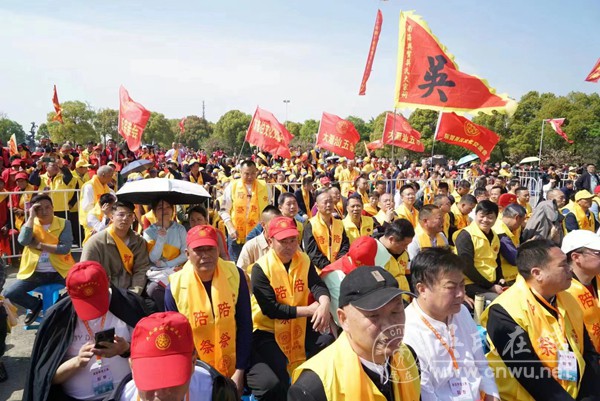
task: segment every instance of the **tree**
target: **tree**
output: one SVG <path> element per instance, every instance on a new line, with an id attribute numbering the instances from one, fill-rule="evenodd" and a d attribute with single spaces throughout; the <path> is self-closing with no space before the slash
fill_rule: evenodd
<path id="1" fill-rule="evenodd" d="M 310 119 L 305 121 L 300 129 L 299 136 L 303 139 L 307 141 L 311 141 L 311 139 L 314 144 L 316 141 L 316 135 L 318 131 L 320 122 L 318 120 Z"/>
<path id="2" fill-rule="evenodd" d="M 224 145 L 223 150 L 231 154 L 239 152 L 244 142 L 247 129 L 248 129 L 252 116 L 237 110 L 232 110 L 225 113 L 218 121 L 215 125 L 213 134 L 211 135 L 224 140 Z"/>
<path id="3" fill-rule="evenodd" d="M 300 136 L 300 134 L 303 124 L 297 122 L 287 121 L 285 124 L 286 129 L 295 137 L 296 137 Z"/>
<path id="4" fill-rule="evenodd" d="M 91 140 L 95 141 L 99 141 L 99 135 L 95 130 L 93 124 L 95 120 L 96 114 L 89 104 L 79 101 L 68 101 L 61 103 L 62 110 L 63 124 L 51 119 L 57 114 L 54 112 L 47 113 L 47 125 L 50 138 L 53 142 L 61 144 L 67 141 L 77 144 L 81 144 Z"/>
<path id="5" fill-rule="evenodd" d="M 94 126 L 97 133 L 102 138 L 105 143 L 107 139 L 111 138 L 119 141 L 120 136 L 118 132 L 118 125 L 119 111 L 117 110 L 107 108 L 99 110 L 96 114 L 96 118 L 94 121 Z"/>
<path id="6" fill-rule="evenodd" d="M 21 143 L 25 141 L 25 132 L 22 126 L 15 121 L 9 119 L 3 116 L 0 120 L 0 139 L 5 146 L 8 141 L 12 134 L 14 134 L 18 143 Z"/>
<path id="7" fill-rule="evenodd" d="M 173 141 L 175 141 L 175 134 L 168 119 L 163 114 L 152 111 L 143 134 L 143 143 L 153 143 L 158 144 L 162 147 L 166 148 L 170 148 Z"/>
<path id="8" fill-rule="evenodd" d="M 372 130 L 372 127 L 361 118 L 354 116 L 348 116 L 346 119 L 354 124 L 355 128 L 359 132 L 361 140 L 368 141 Z"/>
<path id="9" fill-rule="evenodd" d="M 174 132 L 177 132 L 176 139 L 177 141 L 182 143 L 186 146 L 198 149 L 201 141 L 209 137 L 213 131 L 213 125 L 203 118 L 195 115 L 191 115 L 186 117 L 184 124 L 185 131 L 182 134 L 179 126 L 180 120 L 171 120 L 171 127 Z"/>

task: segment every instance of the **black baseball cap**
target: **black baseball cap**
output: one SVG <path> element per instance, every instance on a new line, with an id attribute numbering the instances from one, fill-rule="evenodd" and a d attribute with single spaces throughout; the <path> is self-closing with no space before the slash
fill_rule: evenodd
<path id="1" fill-rule="evenodd" d="M 400 289 L 397 281 L 394 276 L 383 268 L 378 266 L 361 266 L 349 273 L 342 281 L 340 286 L 339 309 L 349 304 L 361 310 L 368 311 L 374 311 L 384 306 L 397 297 L 408 292 Z"/>

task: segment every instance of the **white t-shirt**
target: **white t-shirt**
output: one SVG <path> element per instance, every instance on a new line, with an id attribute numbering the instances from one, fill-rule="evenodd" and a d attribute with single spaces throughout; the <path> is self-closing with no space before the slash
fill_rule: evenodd
<path id="1" fill-rule="evenodd" d="M 36 267 L 36 272 L 45 273 L 55 273 L 56 271 L 52 265 L 49 258 L 50 258 L 50 254 L 48 252 L 42 251 L 37 264 Z M 44 231 L 48 231 L 50 224 L 46 224 L 48 225 L 43 225 L 43 229 Z"/>
<path id="2" fill-rule="evenodd" d="M 96 361 L 96 357 L 92 357 L 86 366 L 81 368 L 70 378 L 62 384 L 63 391 L 68 395 L 79 400 L 97 400 L 102 399 L 107 395 L 99 396 L 94 395 L 92 384 L 92 380 L 91 369 Z M 131 343 L 131 330 L 126 323 L 120 320 L 110 312 L 107 312 L 105 324 L 101 327 L 101 317 L 87 322 L 93 334 L 94 333 L 115 327 L 115 334 Z M 94 337 L 90 336 L 82 320 L 78 318 L 72 341 L 62 362 L 77 356 L 81 347 L 88 342 L 94 342 Z M 131 372 L 127 358 L 116 356 L 112 358 L 105 358 L 101 361 L 103 365 L 108 365 L 113 378 L 113 385 L 115 389 L 124 377 Z"/>
<path id="3" fill-rule="evenodd" d="M 212 379 L 209 372 L 202 367 L 196 366 L 190 382 L 189 393 L 189 400 L 185 398 L 185 401 L 210 401 L 212 398 Z M 138 391 L 133 380 L 130 380 L 125 386 L 123 393 L 121 394 L 120 401 L 137 401 Z"/>

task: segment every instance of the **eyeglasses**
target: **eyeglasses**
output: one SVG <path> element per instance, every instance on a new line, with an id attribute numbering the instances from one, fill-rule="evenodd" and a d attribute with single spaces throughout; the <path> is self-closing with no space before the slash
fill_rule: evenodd
<path id="1" fill-rule="evenodd" d="M 593 255 L 597 257 L 600 257 L 600 251 L 596 250 L 589 249 L 585 248 L 581 253 L 587 253 Z M 585 252 L 586 251 L 588 252 Z"/>

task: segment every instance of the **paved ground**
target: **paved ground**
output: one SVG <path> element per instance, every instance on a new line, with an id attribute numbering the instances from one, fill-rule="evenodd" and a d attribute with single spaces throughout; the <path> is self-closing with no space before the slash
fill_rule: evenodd
<path id="1" fill-rule="evenodd" d="M 19 325 L 14 328 L 7 338 L 7 351 L 2 358 L 7 370 L 9 378 L 6 382 L 0 384 L 0 401 L 9 400 L 21 400 L 22 398 L 26 374 L 29 364 L 31 350 L 35 337 L 36 330 L 24 330 L 23 322 L 24 316 L 24 312 L 21 308 L 19 311 Z M 8 286 L 15 278 L 17 269 L 13 268 L 9 268 L 7 272 L 7 280 L 5 286 Z"/>

